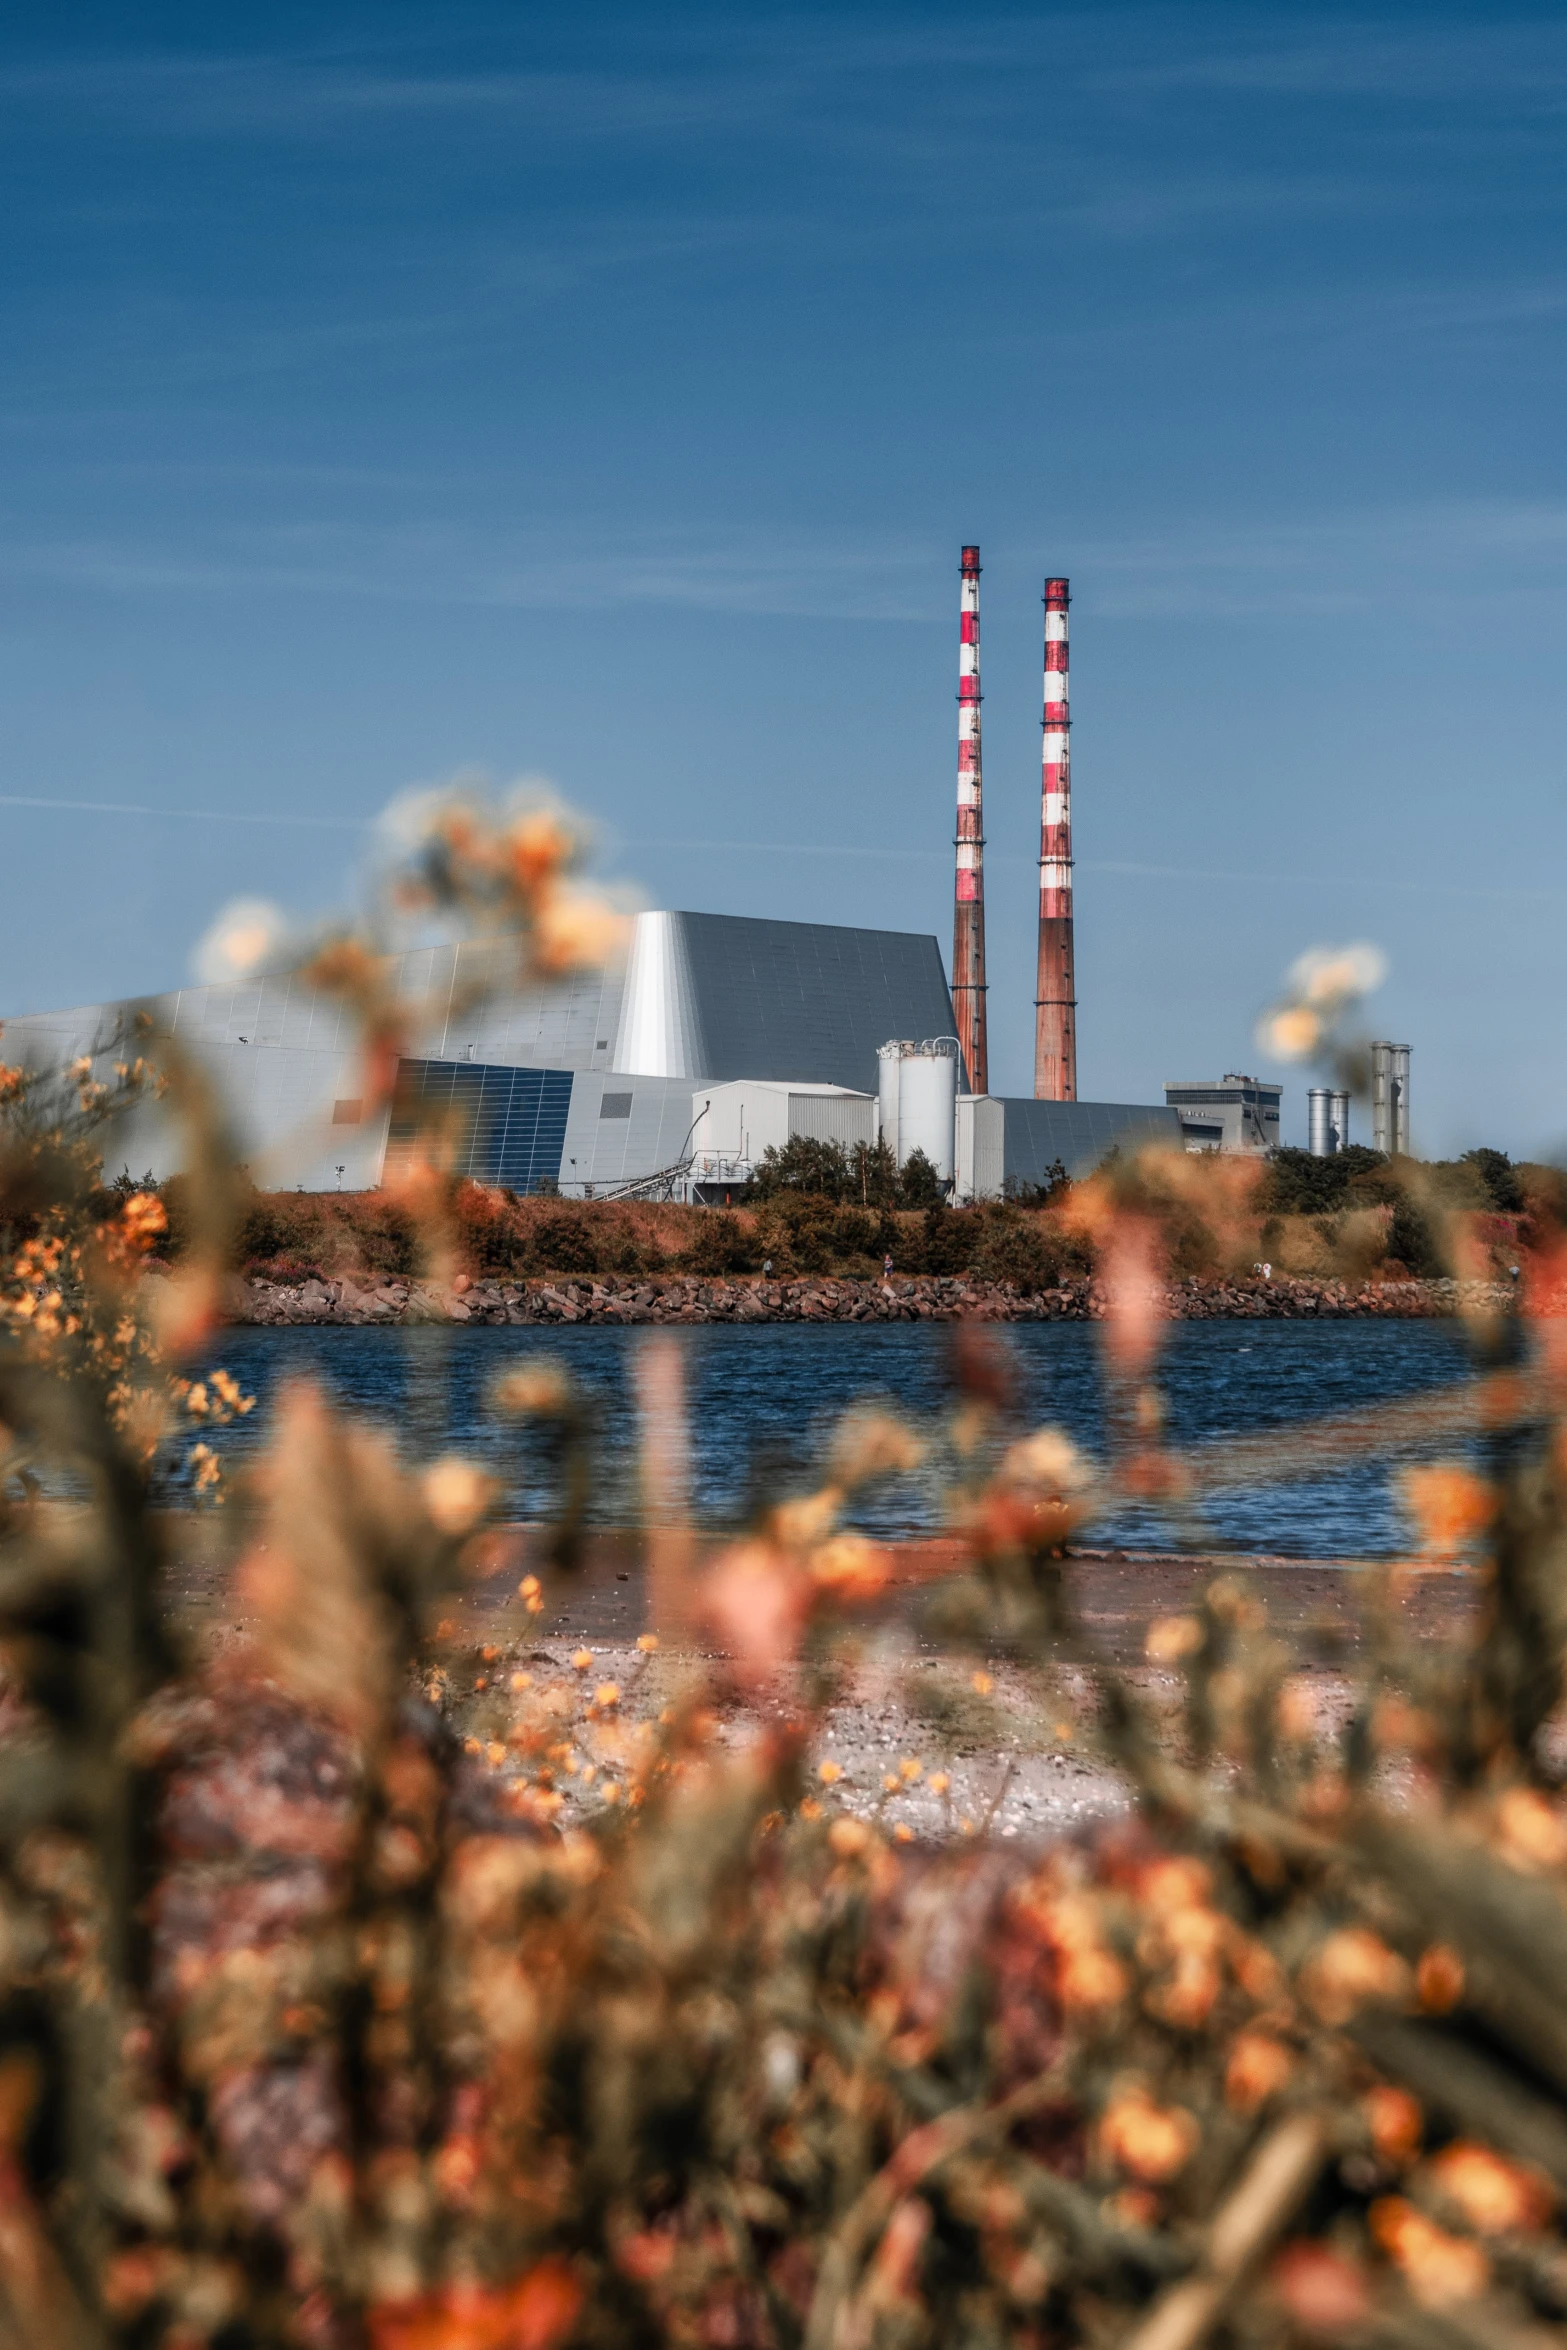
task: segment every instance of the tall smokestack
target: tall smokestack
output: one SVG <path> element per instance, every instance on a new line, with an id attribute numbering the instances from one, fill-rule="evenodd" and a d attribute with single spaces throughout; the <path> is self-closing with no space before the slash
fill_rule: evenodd
<path id="1" fill-rule="evenodd" d="M 1044 695 L 1039 939 L 1036 993 L 1036 1042 L 1034 1095 L 1038 1099 L 1071 1101 L 1077 1098 L 1070 788 L 1068 619 L 1070 583 L 1063 577 L 1045 580 Z"/>
<path id="2" fill-rule="evenodd" d="M 984 907 L 980 661 L 979 652 L 979 547 L 964 546 L 961 553 L 958 753 L 955 893 L 952 997 L 958 1038 L 971 1092 L 983 1095 L 988 1089 Z"/>

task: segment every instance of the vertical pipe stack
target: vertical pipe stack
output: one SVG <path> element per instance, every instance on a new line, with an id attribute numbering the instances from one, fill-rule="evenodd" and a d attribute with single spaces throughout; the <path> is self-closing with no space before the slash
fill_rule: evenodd
<path id="1" fill-rule="evenodd" d="M 1313 1158 L 1324 1158 L 1334 1155 L 1338 1146 L 1333 1126 L 1334 1094 L 1327 1088 L 1311 1088 L 1308 1093 L 1308 1151 Z"/>
<path id="2" fill-rule="evenodd" d="M 1392 1148 L 1390 1105 L 1391 1074 L 1390 1065 L 1391 1046 L 1385 1040 L 1374 1040 L 1371 1045 L 1371 1093 L 1372 1149 L 1390 1155 Z"/>
<path id="3" fill-rule="evenodd" d="M 963 1064 L 971 1093 L 984 1095 L 988 1088 L 984 911 L 980 661 L 979 656 L 979 547 L 965 545 L 961 551 L 959 720 L 954 927 L 952 998 Z"/>
<path id="4" fill-rule="evenodd" d="M 1412 1155 L 1409 1109 L 1410 1047 L 1386 1040 L 1376 1040 L 1371 1043 L 1372 1085 L 1372 1147 L 1389 1155 Z"/>
<path id="5" fill-rule="evenodd" d="M 1391 1048 L 1392 1137 L 1391 1148 L 1395 1155 L 1412 1156 L 1412 1149 L 1409 1104 L 1410 1046 L 1394 1044 Z"/>
<path id="6" fill-rule="evenodd" d="M 1068 640 L 1069 582 L 1063 577 L 1045 580 L 1044 694 L 1039 939 L 1036 996 L 1035 1098 L 1073 1102 L 1077 1097 L 1070 782 Z"/>

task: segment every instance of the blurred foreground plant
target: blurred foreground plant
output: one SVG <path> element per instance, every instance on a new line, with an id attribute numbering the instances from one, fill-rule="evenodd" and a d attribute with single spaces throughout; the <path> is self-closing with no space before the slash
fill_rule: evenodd
<path id="1" fill-rule="evenodd" d="M 285 1398 L 262 1466 L 213 1521 L 247 1637 L 203 1650 L 181 1626 L 175 1524 L 154 1506 L 167 1448 L 244 1406 L 232 1382 L 175 1380 L 174 1348 L 209 1328 L 236 1191 L 219 1125 L 190 1071 L 162 1061 L 192 1132 L 193 1265 L 155 1332 L 136 1273 L 148 1208 L 101 1205 L 86 1128 L 18 1121 L 5 1155 L 0 1527 L 0 2343 L 501 2350 L 670 2343 L 794 2350 L 1231 2341 L 1515 2346 L 1555 2335 L 1567 2306 L 1567 1811 L 1560 1791 L 1564 1545 L 1560 1238 L 1545 1233 L 1527 1285 L 1535 1326 L 1477 1318 L 1481 1378 L 1450 1406 L 1482 1453 L 1410 1479 L 1422 1557 L 1366 1579 L 1360 1636 L 1286 1644 L 1239 1573 L 1151 1628 L 1146 1670 L 1117 1670 L 1081 1617 L 1071 1544 L 1088 1515 L 1132 1494 L 1169 1509 L 1199 1547 L 1207 1462 L 1169 1447 L 1158 1387 L 1163 1235 L 1177 1215 L 1245 1213 L 1175 1165 L 1116 1164 L 1070 1203 L 1105 1268 L 1112 1403 L 1105 1465 L 1015 1420 L 1005 1351 L 960 1332 L 946 1426 L 919 1434 L 870 1409 L 843 1424 L 809 1490 L 760 1495 L 748 1527 L 704 1552 L 691 1522 L 677 1352 L 642 1360 L 651 1622 L 618 1681 L 535 1648 L 549 1581 L 574 1574 L 592 1475 L 590 1418 L 564 1366 L 529 1363 L 495 1400 L 561 1463 L 565 1511 L 483 1642 L 463 1594 L 516 1564 L 484 1476 L 457 1458 L 413 1465 L 306 1387 Z M 863 1486 L 914 1469 L 935 1444 L 951 1465 L 951 1540 L 915 1601 L 949 1664 L 919 1677 L 927 1744 L 868 1790 L 821 1748 L 866 1625 L 896 1604 L 898 1564 L 845 1523 Z M 1021 1851 L 951 1812 L 951 1750 L 998 1734 L 1011 1733 L 1096 1751 L 1126 1793 L 1107 1825 Z M 414 885 L 505 904 L 521 850 L 448 830 L 416 856 Z M 1474 1561 L 1459 1607 L 1422 1608 L 1424 1569 L 1459 1551 Z M 332 966 L 384 1045 L 397 1025 L 345 945 Z M 919 1786 L 949 1831 L 915 1838 L 896 1805 Z M 1394 1415 L 1332 1438 L 1374 1450 Z"/>

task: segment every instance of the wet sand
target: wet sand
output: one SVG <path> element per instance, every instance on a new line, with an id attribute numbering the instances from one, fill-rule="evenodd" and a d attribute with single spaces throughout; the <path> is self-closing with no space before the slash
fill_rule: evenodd
<path id="1" fill-rule="evenodd" d="M 1367 1593 L 1382 1586 L 1381 1562 L 1297 1559 L 1247 1553 L 1148 1551 L 1083 1548 L 1068 1554 L 1066 1582 L 1080 1619 L 1112 1660 L 1127 1667 L 1143 1661 L 1149 1624 L 1191 1608 L 1218 1574 L 1250 1579 L 1278 1632 L 1294 1640 L 1329 1632 L 1352 1651 L 1359 1645 Z M 546 1530 L 525 1524 L 497 1530 L 491 1570 L 454 1601 L 448 1612 L 482 1639 L 518 1637 L 633 1646 L 639 1634 L 652 1631 L 668 1642 L 668 1628 L 650 1620 L 641 1531 L 630 1528 L 589 1533 L 581 1566 L 569 1574 L 548 1571 Z M 181 1514 L 172 1595 L 177 1613 L 198 1625 L 228 1622 L 227 1575 L 219 1520 Z M 958 1542 L 937 1537 L 885 1545 L 893 1564 L 887 1600 L 873 1619 L 905 1625 L 928 1653 L 932 1645 L 917 1632 L 920 1598 L 961 1562 Z M 1405 1578 L 1395 1605 L 1418 1636 L 1451 1637 L 1474 1607 L 1476 1579 L 1462 1568 L 1427 1569 Z M 517 1582 L 527 1572 L 541 1572 L 547 1604 L 543 1615 L 529 1619 L 517 1599 Z M 710 1557 L 722 1538 L 696 1538 L 696 1558 Z M 695 1655 L 719 1654 L 699 1639 L 687 1644 Z"/>
<path id="2" fill-rule="evenodd" d="M 824 1718 L 814 1760 L 838 1766 L 832 1801 L 920 1839 L 975 1832 L 1040 1841 L 1127 1808 L 1127 1787 L 1094 1753 L 1087 1686 L 1072 1665 L 1017 1667 L 998 1657 L 982 1660 L 994 1689 L 976 1703 L 971 1680 L 980 1659 L 933 1639 L 922 1623 L 922 1599 L 959 1558 L 954 1542 L 922 1541 L 894 1547 L 892 1584 L 882 1605 L 856 1620 L 839 1699 Z M 632 1530 L 592 1535 L 577 1573 L 546 1577 L 546 1609 L 530 1617 L 516 1594 L 519 1577 L 542 1566 L 546 1537 L 539 1527 L 511 1527 L 494 1539 L 494 1570 L 447 1606 L 459 1646 L 492 1644 L 502 1652 L 486 1679 L 522 1669 L 540 1680 L 619 1683 L 627 1721 L 653 1715 L 695 1670 L 724 1686 L 723 1653 L 702 1639 L 661 1642 L 652 1657 L 637 1650 L 637 1635 L 650 1631 L 642 1535 Z M 1341 1707 L 1345 1683 L 1322 1658 L 1352 1655 L 1361 1640 L 1364 1602 L 1384 1581 L 1356 1564 L 1244 1556 L 1083 1550 L 1066 1562 L 1067 1584 L 1095 1648 L 1135 1677 L 1156 1705 L 1176 1702 L 1177 1678 L 1146 1660 L 1149 1625 L 1192 1608 L 1217 1573 L 1246 1577 L 1266 1605 L 1271 1626 L 1310 1657 L 1324 1725 Z M 175 1609 L 202 1641 L 220 1649 L 244 1642 L 246 1623 L 231 1607 L 216 1524 L 190 1520 L 181 1525 Z M 1451 1638 L 1475 1608 L 1476 1580 L 1460 1570 L 1404 1577 L 1393 1603 L 1416 1638 Z M 785 1710 L 784 1698 L 755 1706 L 719 1697 L 723 1737 L 736 1745 L 755 1733 L 756 1719 Z M 563 1779 L 567 1818 L 592 1812 L 602 1796 Z"/>

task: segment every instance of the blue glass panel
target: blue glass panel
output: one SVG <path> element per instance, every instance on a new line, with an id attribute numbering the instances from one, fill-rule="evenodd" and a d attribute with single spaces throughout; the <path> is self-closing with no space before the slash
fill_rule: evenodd
<path id="1" fill-rule="evenodd" d="M 571 1072 L 505 1067 L 465 1062 L 405 1060 L 400 1063 L 389 1131 L 390 1144 L 412 1140 L 421 1114 L 456 1113 L 460 1137 L 456 1154 L 457 1169 L 476 1181 L 525 1193 L 558 1180 L 573 1082 Z"/>

